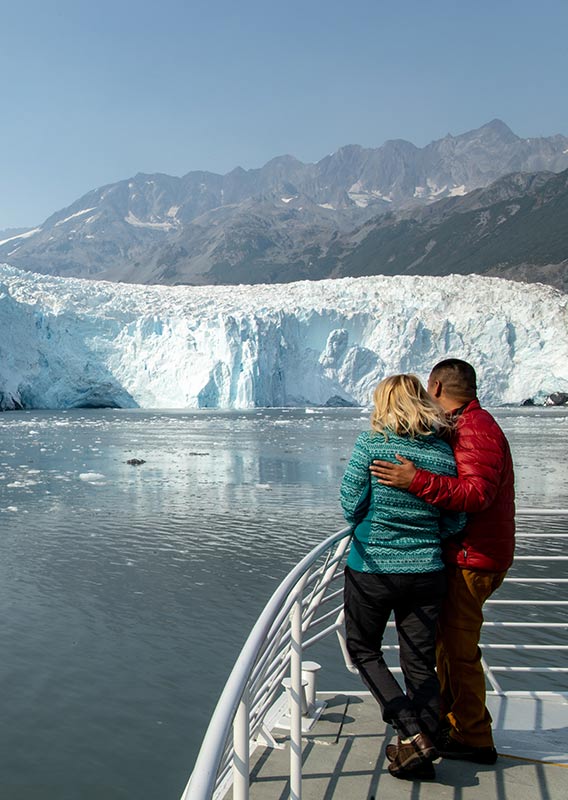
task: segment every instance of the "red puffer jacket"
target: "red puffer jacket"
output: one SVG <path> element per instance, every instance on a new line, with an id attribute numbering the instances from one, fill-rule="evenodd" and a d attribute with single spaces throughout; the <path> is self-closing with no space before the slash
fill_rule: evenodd
<path id="1" fill-rule="evenodd" d="M 481 408 L 477 398 L 468 404 L 459 418 L 451 441 L 457 465 L 458 477 L 431 474 L 423 470 L 418 470 L 408 490 L 430 503 L 448 510 L 468 512 L 468 522 L 460 535 L 445 542 L 445 562 L 467 568 L 498 572 L 506 570 L 513 561 L 515 520 L 513 464 L 507 439 L 491 414 Z"/>

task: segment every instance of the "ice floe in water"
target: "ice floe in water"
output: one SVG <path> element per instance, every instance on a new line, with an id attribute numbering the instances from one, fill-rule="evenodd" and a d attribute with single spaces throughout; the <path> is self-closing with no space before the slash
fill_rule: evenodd
<path id="1" fill-rule="evenodd" d="M 94 472 L 88 472 L 84 473 L 80 473 L 79 476 L 80 480 L 97 485 L 103 485 L 106 480 L 106 476 L 102 474 Z"/>

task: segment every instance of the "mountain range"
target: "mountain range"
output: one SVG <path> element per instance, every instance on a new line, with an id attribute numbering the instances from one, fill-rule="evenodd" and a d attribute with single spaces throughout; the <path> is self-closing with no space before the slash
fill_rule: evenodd
<path id="1" fill-rule="evenodd" d="M 0 262 L 41 273 L 139 283 L 194 284 L 269 283 L 330 277 L 369 275 L 479 273 L 550 283 L 565 290 L 568 252 L 568 136 L 524 139 L 515 135 L 501 120 L 494 120 L 478 129 L 456 136 L 449 135 L 422 148 L 403 140 L 389 141 L 374 150 L 351 144 L 313 164 L 305 164 L 291 156 L 277 157 L 258 169 L 236 169 L 224 176 L 209 172 L 191 172 L 180 178 L 159 174 L 143 174 L 91 191 L 66 208 L 50 216 L 40 227 L 0 239 Z"/>

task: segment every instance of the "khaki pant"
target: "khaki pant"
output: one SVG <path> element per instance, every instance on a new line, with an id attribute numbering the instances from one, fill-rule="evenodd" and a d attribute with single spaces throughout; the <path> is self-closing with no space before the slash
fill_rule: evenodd
<path id="1" fill-rule="evenodd" d="M 447 568 L 448 588 L 438 623 L 437 658 L 437 668 L 441 691 L 441 716 L 446 718 L 452 727 L 452 736 L 461 742 L 474 747 L 493 746 L 491 727 L 492 718 L 485 705 L 486 687 L 479 646 L 479 642 L 483 618 L 482 607 L 484 603 L 503 582 L 507 571 L 496 573 L 464 569 L 452 565 Z"/>

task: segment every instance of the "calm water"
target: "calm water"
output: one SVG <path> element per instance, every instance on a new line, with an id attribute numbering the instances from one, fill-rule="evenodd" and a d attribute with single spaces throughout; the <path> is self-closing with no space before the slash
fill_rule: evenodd
<path id="1" fill-rule="evenodd" d="M 115 411 L 21 412 L 0 415 L 0 598 L 2 613 L 0 679 L 2 701 L 0 797 L 15 800 L 39 796 L 46 800 L 104 799 L 175 800 L 183 789 L 209 717 L 227 675 L 253 621 L 281 577 L 318 539 L 344 525 L 337 501 L 338 487 L 356 435 L 367 426 L 367 413 L 351 410 L 160 413 Z M 513 409 L 496 412 L 514 448 L 520 504 L 568 508 L 568 412 L 562 409 Z M 320 653 L 326 661 L 321 684 L 327 688 L 359 687 L 357 680 L 345 672 L 330 645 Z M 533 597 L 548 590 L 512 586 L 513 597 Z M 543 540 L 541 548 L 558 553 L 561 540 Z M 136 468 L 125 463 L 129 458 L 144 458 L 146 463 Z M 553 519 L 544 530 L 561 529 Z M 535 573 L 529 564 L 519 574 Z"/>

